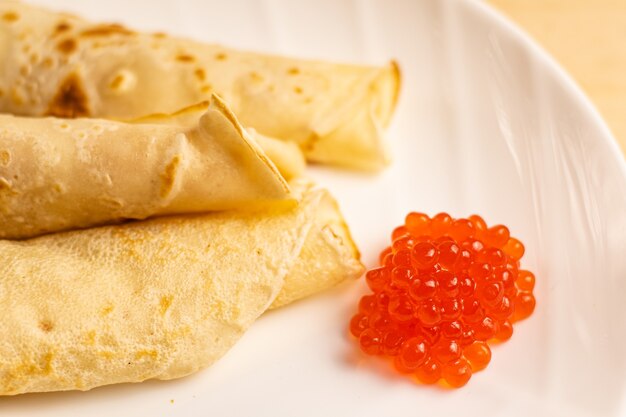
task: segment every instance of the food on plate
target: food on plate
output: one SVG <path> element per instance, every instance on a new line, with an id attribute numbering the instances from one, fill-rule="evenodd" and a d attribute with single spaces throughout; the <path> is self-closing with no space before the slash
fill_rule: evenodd
<path id="1" fill-rule="evenodd" d="M 382 138 L 382 131 L 390 121 L 399 92 L 400 78 L 398 67 L 392 62 L 382 67 L 341 64 L 291 58 L 248 52 L 166 36 L 160 33 L 138 33 L 116 24 L 101 24 L 9 0 L 1 0 L 0 15 L 10 15 L 12 19 L 0 19 L 0 111 L 23 115 L 74 117 L 130 118 L 152 113 L 169 113 L 207 99 L 214 91 L 226 100 L 244 126 L 256 129 L 260 134 L 297 143 L 310 161 L 374 170 L 384 167 L 388 161 L 388 153 Z"/>
<path id="2" fill-rule="evenodd" d="M 141 123 L 125 123 L 99 119 L 26 118 L 0 114 L 0 238 L 27 238 L 50 232 L 86 227 L 128 219 L 140 219 L 159 215 L 229 209 L 251 208 L 270 201 L 291 201 L 287 183 L 259 146 L 244 130 L 221 100 L 214 95 L 210 102 L 199 111 L 187 111 L 196 116 L 194 122 L 184 127 L 176 123 L 176 117 L 160 116 L 161 124 Z M 273 145 L 272 153 L 280 156 L 280 146 L 289 146 L 280 142 Z"/>
<path id="3" fill-rule="evenodd" d="M 290 281 L 305 276 L 324 286 L 358 275 L 363 271 L 357 253 L 334 202 L 328 193 L 307 183 L 296 183 L 293 188 L 300 201 L 298 206 L 277 211 L 274 205 L 257 212 L 230 212 L 163 217 L 135 222 L 53 234 L 22 241 L 0 241 L 0 314 L 3 324 L 0 328 L 0 394 L 9 395 L 31 392 L 66 390 L 85 390 L 107 384 L 182 377 L 209 365 L 219 359 L 272 303 L 290 301 L 308 293 L 312 288 L 290 294 Z"/>
<path id="4" fill-rule="evenodd" d="M 265 153 L 274 163 L 286 180 L 290 180 L 302 176 L 304 173 L 306 164 L 304 156 L 300 148 L 293 142 L 284 141 L 262 135 L 252 128 L 248 128 L 246 133 L 250 136 L 259 144 Z M 208 109 L 210 105 L 210 101 L 205 101 L 182 109 L 170 114 L 158 113 L 127 120 L 122 120 L 130 123 L 149 124 L 156 124 L 177 125 L 191 127 L 197 125 L 199 120 Z"/>
<path id="5" fill-rule="evenodd" d="M 306 166 L 306 162 L 302 151 L 296 143 L 283 141 L 263 135 L 249 128 L 248 133 L 261 147 L 266 154 L 276 166 L 285 179 L 290 180 L 303 176 Z"/>
<path id="6" fill-rule="evenodd" d="M 0 0 L 0 113 L 0 150 L 0 372 L 0 395 L 69 390 L 86 390 L 108 384 L 183 377 L 211 364 L 225 354 L 254 321 L 267 310 L 278 308 L 363 274 L 360 256 L 336 202 L 328 192 L 301 178 L 307 161 L 368 170 L 382 169 L 390 160 L 382 134 L 394 112 L 400 85 L 399 69 L 393 61 L 383 66 L 363 66 L 299 59 L 244 51 L 153 33 L 138 33 L 116 24 L 102 24 L 10 0 Z M 478 346 L 469 355 L 488 363 L 487 352 Z M 531 276 L 520 280 L 530 288 Z"/>
<path id="7" fill-rule="evenodd" d="M 406 218 L 405 224 L 395 229 L 392 235 L 392 245 L 381 253 L 381 266 L 366 273 L 367 284 L 373 293 L 361 297 L 357 313 L 350 322 L 350 332 L 357 338 L 362 351 L 370 355 L 380 355 L 391 358 L 398 372 L 415 375 L 421 382 L 430 384 L 442 380 L 452 387 L 460 387 L 466 384 L 473 373 L 485 368 L 492 357 L 488 342 L 508 340 L 512 335 L 513 323 L 531 315 L 535 307 L 533 291 L 535 279 L 530 271 L 520 269 L 520 260 L 524 253 L 524 245 L 511 236 L 507 227 L 500 225 L 489 227 L 481 217 L 475 215 L 467 219 L 454 219 L 444 212 L 430 218 L 423 213 L 412 212 Z"/>
<path id="8" fill-rule="evenodd" d="M 365 271 L 360 261 L 360 254 L 351 236 L 350 231 L 340 211 L 337 203 L 327 190 L 317 191 L 320 200 L 316 215 L 313 219 L 312 230 L 307 236 L 299 255 L 287 276 L 280 292 L 272 304 L 271 309 L 283 306 L 333 287 L 346 280 L 358 278 Z M 296 184 L 306 180 L 299 180 Z M 313 187 L 310 183 L 307 187 Z"/>

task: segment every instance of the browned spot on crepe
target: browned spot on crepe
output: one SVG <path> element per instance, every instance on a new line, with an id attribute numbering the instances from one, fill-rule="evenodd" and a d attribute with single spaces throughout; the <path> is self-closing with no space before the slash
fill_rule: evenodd
<path id="1" fill-rule="evenodd" d="M 11 11 L 7 11 L 9 12 L 5 12 L 2 16 L 2 19 L 8 22 L 14 22 L 18 20 L 19 19 L 19 15 L 16 13 Z"/>
<path id="2" fill-rule="evenodd" d="M 96 340 L 96 333 L 93 329 L 85 334 L 85 343 L 89 345 L 94 345 Z"/>
<path id="3" fill-rule="evenodd" d="M 114 309 L 115 308 L 111 305 L 108 305 L 103 308 L 102 308 L 101 312 L 101 316 L 105 316 L 111 313 Z"/>
<path id="4" fill-rule="evenodd" d="M 135 33 L 121 25 L 117 24 L 106 24 L 104 25 L 98 25 L 86 30 L 82 31 L 80 35 L 84 37 L 96 37 L 116 35 L 129 36 Z"/>
<path id="5" fill-rule="evenodd" d="M 225 60 L 227 59 L 227 55 L 224 53 L 219 53 L 215 55 L 215 59 L 218 60 Z"/>
<path id="6" fill-rule="evenodd" d="M 191 56 L 193 55 L 183 54 L 179 54 L 175 59 L 181 62 L 193 62 L 195 61 L 195 57 Z"/>
<path id="7" fill-rule="evenodd" d="M 296 75 L 300 73 L 300 70 L 294 66 L 287 71 L 289 75 Z"/>
<path id="8" fill-rule="evenodd" d="M 57 24 L 54 30 L 54 35 L 57 35 L 65 32 L 71 29 L 71 25 L 69 23 L 65 22 L 61 22 Z"/>
<path id="9" fill-rule="evenodd" d="M 53 354 L 49 352 L 36 359 L 31 357 L 22 361 L 14 369 L 8 369 L 2 382 L 7 383 L 13 379 L 18 375 L 21 377 L 28 376 L 45 376 L 50 374 L 53 370 L 52 366 Z M 15 386 L 9 385 L 4 386 L 10 391 L 15 388 Z"/>
<path id="10" fill-rule="evenodd" d="M 120 74 L 117 74 L 111 82 L 109 86 L 112 90 L 117 90 L 122 84 L 124 80 L 124 76 Z"/>
<path id="11" fill-rule="evenodd" d="M 205 71 L 201 68 L 197 68 L 194 73 L 197 79 L 201 81 L 203 81 L 206 79 L 206 75 Z"/>
<path id="12" fill-rule="evenodd" d="M 165 296 L 161 297 L 160 302 L 160 310 L 162 315 L 166 315 L 165 314 L 170 307 L 172 303 L 173 299 L 173 296 L 169 295 L 170 296 Z"/>
<path id="13" fill-rule="evenodd" d="M 88 104 L 88 99 L 85 93 L 81 80 L 77 74 L 71 73 L 61 85 L 59 89 L 49 105 L 46 115 L 69 118 L 84 117 L 91 115 Z"/>
<path id="14" fill-rule="evenodd" d="M 45 332 L 49 332 L 53 330 L 54 326 L 52 322 L 48 320 L 42 320 L 41 322 L 40 320 L 39 327 L 40 329 Z"/>
<path id="15" fill-rule="evenodd" d="M 250 73 L 250 77 L 253 81 L 261 83 L 264 79 L 263 76 L 258 73 L 253 71 L 253 72 Z"/>
<path id="16" fill-rule="evenodd" d="M 301 144 L 301 149 L 306 152 L 312 152 L 320 138 L 315 132 L 312 132 L 309 136 L 304 142 L 305 143 Z"/>
<path id="17" fill-rule="evenodd" d="M 144 358 L 157 359 L 159 353 L 155 350 L 141 350 L 137 352 L 136 351 L 135 357 L 136 361 Z"/>
<path id="18" fill-rule="evenodd" d="M 15 87 L 14 86 L 11 92 L 11 99 L 13 103 L 19 106 L 23 105 L 24 103 L 24 98 L 21 92 Z"/>
<path id="19" fill-rule="evenodd" d="M 152 34 L 153 37 L 159 39 L 165 38 L 167 35 L 165 33 L 161 32 L 157 32 Z"/>
<path id="20" fill-rule="evenodd" d="M 71 38 L 60 41 L 57 45 L 57 50 L 64 54 L 68 55 L 72 53 L 76 50 L 77 46 L 77 44 L 75 40 Z"/>
<path id="21" fill-rule="evenodd" d="M 1 150 L 0 153 L 0 165 L 5 166 L 7 166 L 11 160 L 11 155 L 9 151 L 7 150 Z"/>
<path id="22" fill-rule="evenodd" d="M 180 162 L 180 157 L 177 155 L 172 158 L 172 159 L 165 168 L 164 172 L 160 175 L 161 179 L 161 183 L 160 194 L 161 198 L 165 198 L 171 191 L 175 180 L 175 176 L 177 168 Z"/>

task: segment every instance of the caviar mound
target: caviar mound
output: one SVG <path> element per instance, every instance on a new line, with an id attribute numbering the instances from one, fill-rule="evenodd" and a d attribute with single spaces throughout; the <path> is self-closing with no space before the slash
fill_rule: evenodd
<path id="1" fill-rule="evenodd" d="M 536 278 L 532 272 L 521 269 L 520 260 L 524 253 L 524 246 L 519 240 L 511 236 L 508 228 L 501 225 L 489 227 L 479 215 L 456 219 L 444 212 L 431 218 L 423 213 L 411 212 L 406 217 L 405 223 L 392 231 L 392 244 L 380 253 L 380 266 L 367 272 L 365 278 L 372 293 L 363 296 L 350 323 L 350 331 L 365 354 L 389 357 L 399 373 L 415 375 L 422 383 L 432 384 L 442 380 L 450 387 L 458 388 L 466 384 L 473 373 L 486 368 L 491 358 L 491 351 L 488 342 L 509 340 L 513 333 L 513 323 L 529 317 L 534 310 L 536 302 L 533 293 Z"/>

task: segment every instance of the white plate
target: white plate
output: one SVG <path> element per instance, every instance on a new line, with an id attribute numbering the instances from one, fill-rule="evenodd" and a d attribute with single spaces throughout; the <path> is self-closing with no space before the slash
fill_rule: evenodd
<path id="1" fill-rule="evenodd" d="M 450 0 L 404 0 L 368 2 L 331 0 L 298 2 L 286 0 L 247 1 L 63 0 L 35 1 L 103 20 L 116 20 L 142 29 L 162 30 L 236 46 L 329 59 L 378 63 L 395 56 L 402 66 L 405 82 L 397 115 L 389 132 L 395 156 L 394 164 L 381 175 L 374 177 L 323 169 L 313 175 L 335 192 L 370 267 L 392 229 L 410 209 L 434 213 L 445 209 L 458 217 L 480 212 L 489 222 L 505 223 L 528 246 L 524 264 L 537 273 L 537 311 L 530 319 L 519 324 L 511 341 L 494 348 L 492 363 L 460 391 L 418 386 L 357 353 L 345 329 L 364 285 L 354 284 L 265 315 L 218 364 L 200 373 L 177 381 L 106 387 L 83 393 L 36 394 L 0 399 L 0 416 L 248 416 L 257 415 L 292 416 L 471 415 L 501 416 L 556 415 L 579 416 L 626 416 L 626 165 L 604 122 L 581 92 L 552 60 L 516 28 L 479 2 Z"/>

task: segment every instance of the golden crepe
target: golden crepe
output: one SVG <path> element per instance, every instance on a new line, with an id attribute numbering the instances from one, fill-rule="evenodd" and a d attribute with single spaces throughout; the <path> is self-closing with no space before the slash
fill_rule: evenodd
<path id="1" fill-rule="evenodd" d="M 305 158 L 300 148 L 295 143 L 283 141 L 273 138 L 268 137 L 257 132 L 253 129 L 249 128 L 247 132 L 261 147 L 266 154 L 276 166 L 281 174 L 286 180 L 290 180 L 301 177 L 304 173 L 306 166 Z"/>
<path id="2" fill-rule="evenodd" d="M 264 202 L 290 199 L 288 185 L 260 148 L 242 128 L 220 99 L 215 96 L 201 111 L 189 112 L 195 115 L 195 124 L 184 128 L 175 123 L 177 118 L 160 117 L 162 121 L 173 120 L 173 124 L 126 123 L 94 119 L 23 118 L 0 114 L 0 238 L 26 238 L 50 232 L 80 228 L 127 219 L 141 219 L 156 215 L 254 207 Z"/>
<path id="3" fill-rule="evenodd" d="M 306 164 L 304 156 L 299 148 L 295 143 L 283 141 L 260 134 L 254 129 L 248 127 L 247 132 L 261 147 L 265 153 L 274 163 L 286 180 L 290 180 L 302 176 L 304 172 Z M 126 120 L 122 119 L 121 121 L 143 124 L 154 124 L 177 125 L 188 127 L 197 125 L 199 120 L 208 109 L 210 102 L 206 101 L 179 110 L 173 113 L 158 113 Z"/>
<path id="4" fill-rule="evenodd" d="M 209 365 L 221 357 L 281 293 L 282 300 L 291 300 L 303 294 L 288 294 L 289 283 L 295 274 L 312 278 L 310 285 L 326 286 L 359 275 L 362 270 L 358 255 L 334 202 L 326 191 L 307 185 L 297 185 L 296 190 L 304 195 L 296 208 L 274 212 L 269 208 L 257 213 L 231 212 L 165 217 L 117 225 L 53 234 L 23 241 L 0 241 L 0 395 L 62 390 L 85 390 L 107 384 L 182 377 Z"/>
<path id="5" fill-rule="evenodd" d="M 223 97 L 244 125 L 255 129 L 263 135 L 296 142 L 311 161 L 364 169 L 381 169 L 388 161 L 388 154 L 382 139 L 382 129 L 390 122 L 399 90 L 400 78 L 397 66 L 392 62 L 382 67 L 360 66 L 290 58 L 248 52 L 155 34 L 136 33 L 118 25 L 91 23 L 82 19 L 9 0 L 0 0 L 0 111 L 24 115 L 80 116 L 126 118 L 161 112 L 169 113 L 204 100 L 214 91 Z"/>

